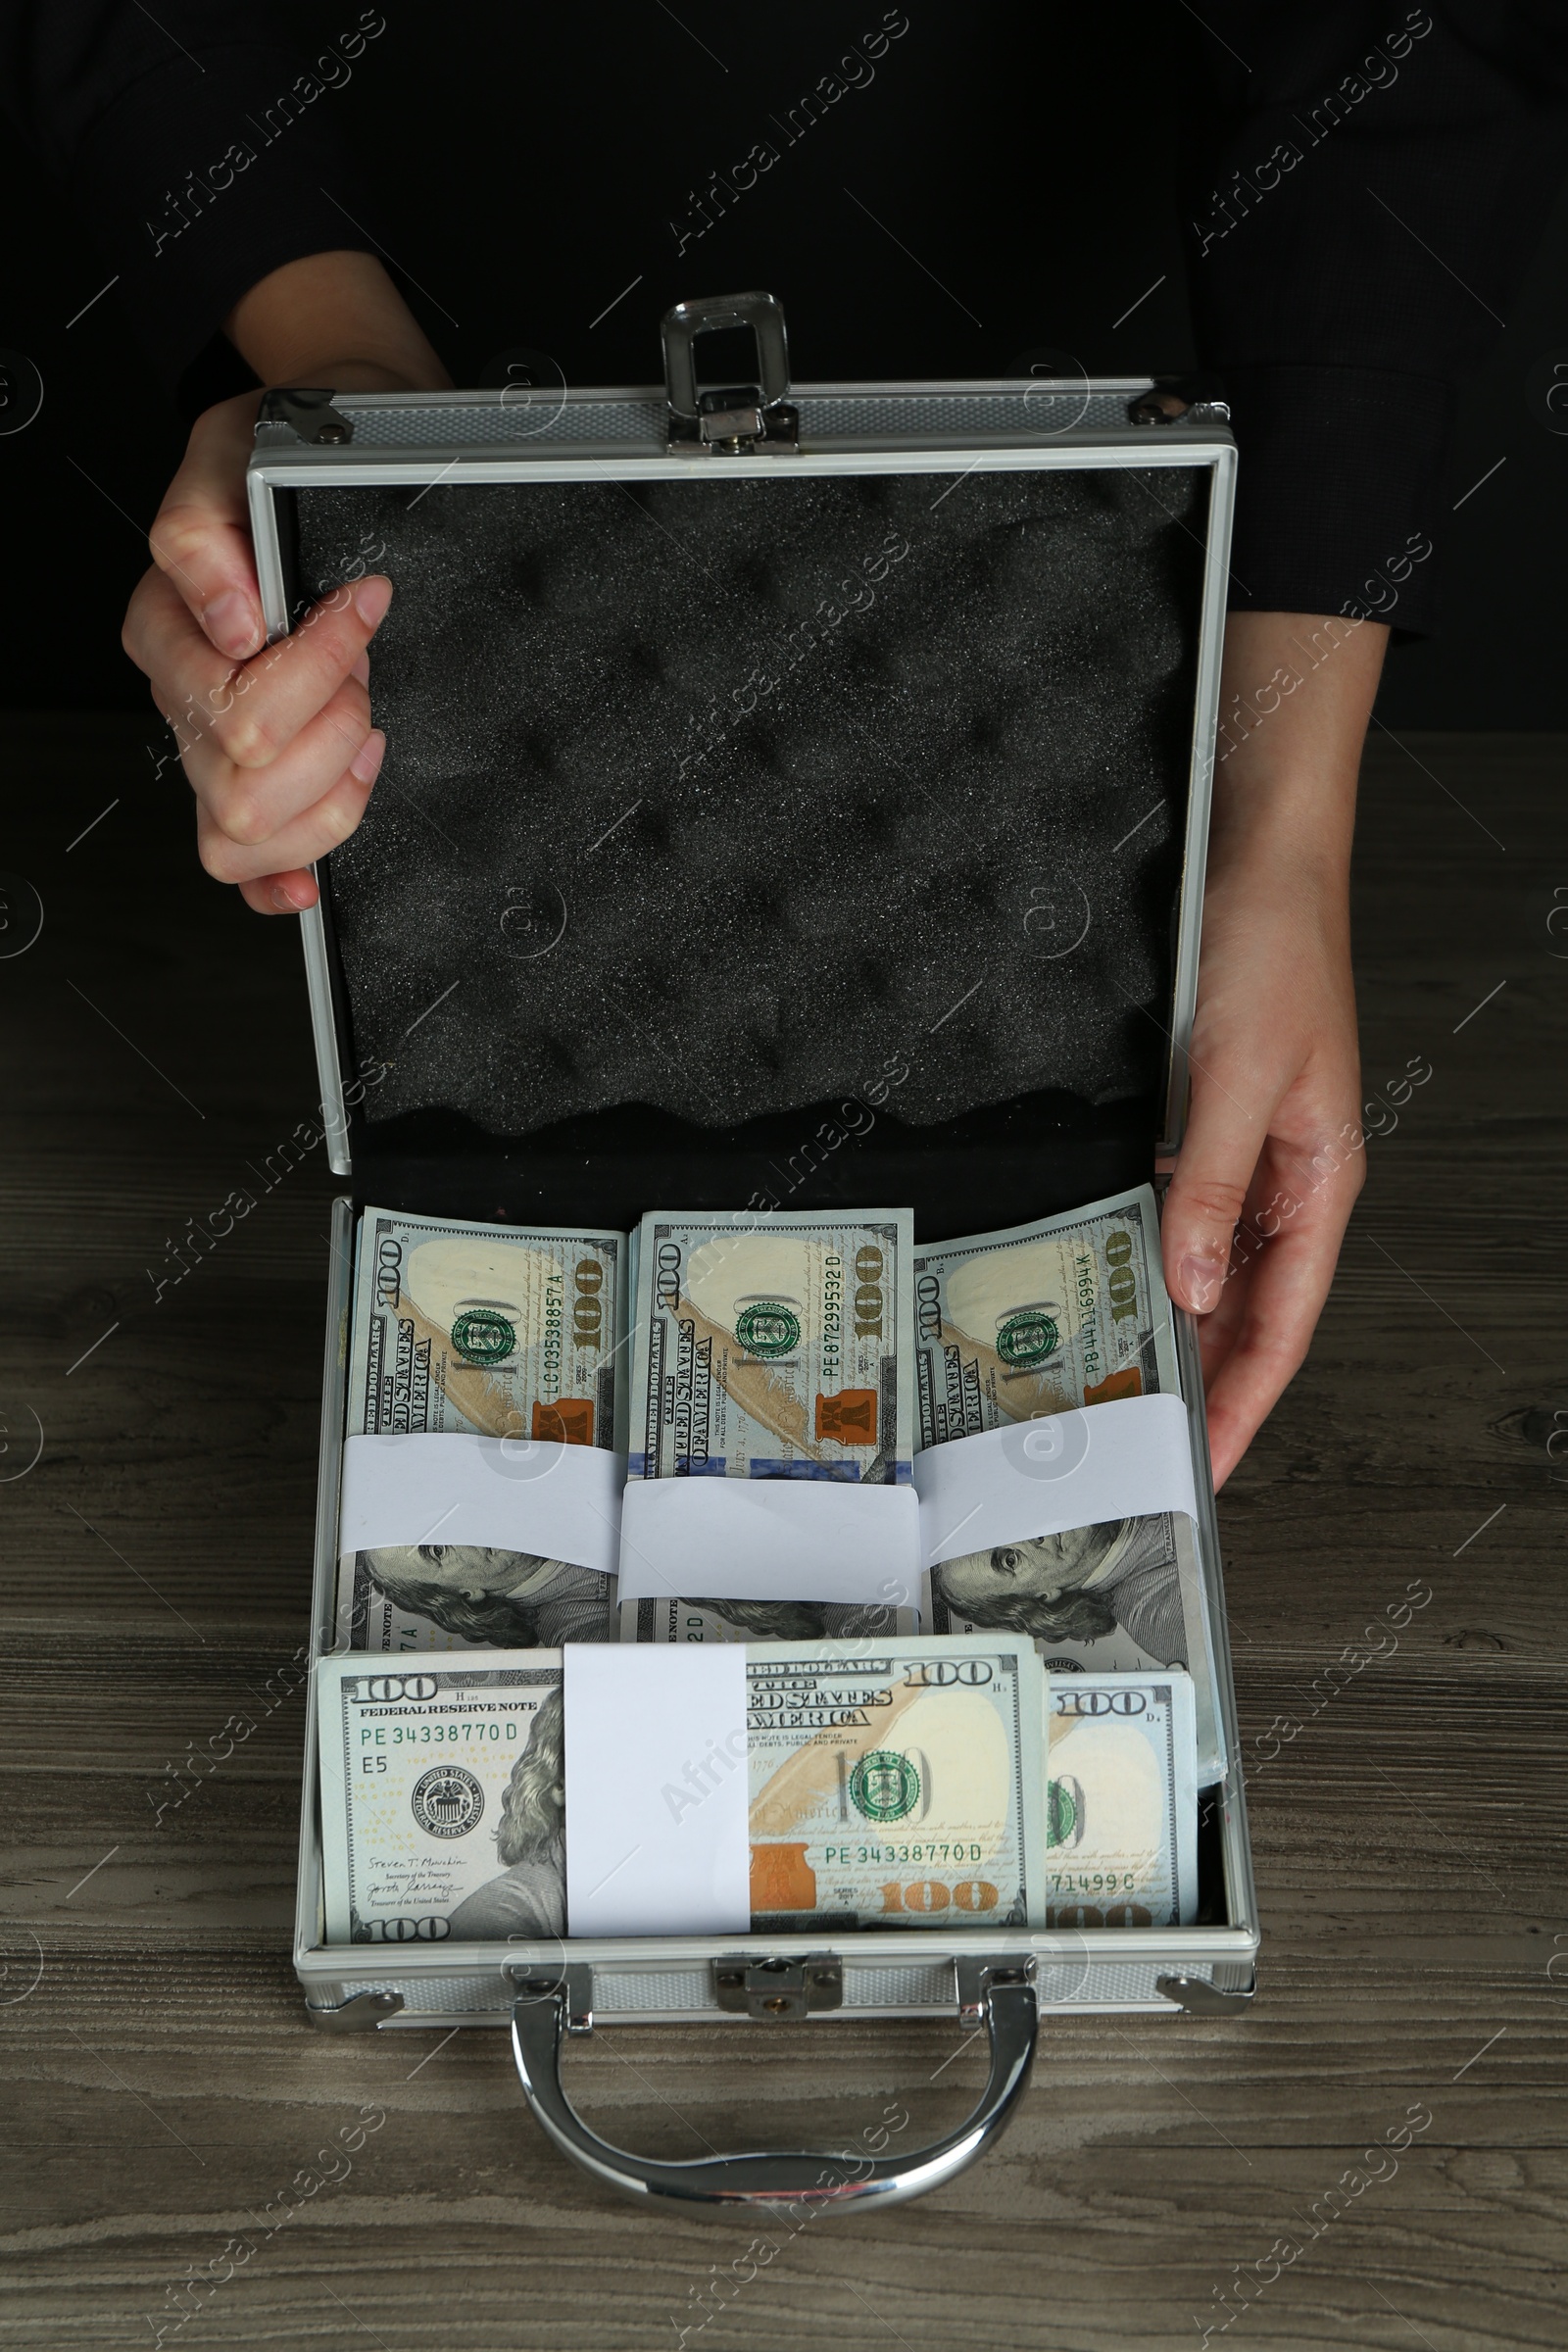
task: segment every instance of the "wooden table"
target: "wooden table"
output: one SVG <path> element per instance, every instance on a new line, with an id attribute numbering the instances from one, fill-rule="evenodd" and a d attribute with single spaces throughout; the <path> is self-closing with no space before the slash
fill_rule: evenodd
<path id="1" fill-rule="evenodd" d="M 1229 1596 L 1265 1940 L 1257 2003 L 1239 2019 L 1047 2021 L 1033 2089 L 998 2155 L 934 2198 L 870 2218 L 811 2223 L 746 2263 L 747 2235 L 613 2207 L 550 2149 L 523 2110 L 500 2034 L 310 2034 L 289 1966 L 329 1173 L 312 1133 L 317 1095 L 295 924 L 257 921 L 195 870 L 184 784 L 154 772 L 153 721 L 4 722 L 17 779 L 6 860 L 42 894 L 43 932 L 0 969 L 7 1009 L 2 1515 L 10 1594 L 6 1817 L 16 1845 L 2 1999 L 12 2101 L 0 2342 L 24 2347 L 298 2345 L 439 2352 L 702 2346 L 709 2352 L 828 2347 L 1175 2347 L 1220 2335 L 1301 2352 L 1348 2344 L 1441 2352 L 1564 2342 L 1562 2046 L 1568 2012 L 1561 1660 L 1568 1432 L 1562 1200 L 1568 961 L 1568 844 L 1559 743 L 1532 737 L 1374 739 L 1368 756 L 1357 913 L 1368 1096 L 1417 1062 L 1432 1072 L 1370 1149 L 1370 1175 L 1311 1360 L 1223 1496 Z M 931 2130 L 956 2120 L 980 2076 L 947 2022 L 600 2032 L 570 2061 L 574 2092 L 609 2135 L 672 2155 L 756 2140 L 844 2142 L 898 2099 Z M 260 1205 L 176 1286 L 170 1247 L 243 1186 Z"/>

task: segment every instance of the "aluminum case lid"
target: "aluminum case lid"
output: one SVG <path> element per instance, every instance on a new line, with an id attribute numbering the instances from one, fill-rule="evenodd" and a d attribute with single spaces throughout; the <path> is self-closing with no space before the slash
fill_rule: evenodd
<path id="1" fill-rule="evenodd" d="M 731 1200 L 788 1182 L 791 1206 L 900 1185 L 923 1222 L 998 1223 L 1140 1178 L 1180 1136 L 1193 1007 L 1235 455 L 1222 414 L 1138 380 L 782 386 L 755 386 L 653 390 L 270 396 L 250 470 L 251 503 L 269 630 L 279 635 L 312 595 L 370 567 L 393 576 L 394 605 L 372 650 L 372 695 L 389 753 L 364 825 L 322 867 L 323 906 L 304 923 L 324 1102 L 339 1102 L 345 1077 L 384 1068 L 353 1126 L 356 1191 L 433 1184 L 467 1214 L 561 1206 L 618 1216 L 703 1169 Z M 821 1146 L 817 1109 L 861 1103 L 853 1151 Z"/>

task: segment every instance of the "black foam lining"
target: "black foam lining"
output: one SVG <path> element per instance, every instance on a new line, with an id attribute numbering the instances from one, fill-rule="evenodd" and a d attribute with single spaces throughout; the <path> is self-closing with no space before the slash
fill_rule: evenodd
<path id="1" fill-rule="evenodd" d="M 913 1209 L 917 1240 L 1026 1222 L 1150 1181 L 1157 1106 L 1144 1097 L 1094 1109 L 1060 1093 L 1033 1095 L 933 1126 L 912 1129 L 861 1099 L 842 1099 L 726 1130 L 699 1129 L 668 1114 L 640 1107 L 600 1111 L 514 1140 L 491 1138 L 455 1113 L 417 1112 L 369 1129 L 353 1113 L 355 1194 L 384 1206 L 490 1222 L 565 1221 L 631 1230 L 650 1203 L 674 1200 L 693 1209 L 828 1209 L 885 1200 Z"/>
<path id="2" fill-rule="evenodd" d="M 1171 945 L 1188 780 L 1206 477 L 1200 468 L 942 473 L 728 480 L 717 458 L 695 480 L 305 489 L 296 494 L 298 587 L 309 596 L 365 567 L 386 570 L 397 592 L 372 650 L 372 699 L 389 750 L 364 824 L 328 862 L 352 1062 L 387 1066 L 358 1117 L 418 1151 L 424 1113 L 448 1113 L 501 1139 L 638 1103 L 710 1129 L 869 1095 L 905 1129 L 1053 1090 L 1093 1106 L 1156 1097 L 1166 1048 Z"/>

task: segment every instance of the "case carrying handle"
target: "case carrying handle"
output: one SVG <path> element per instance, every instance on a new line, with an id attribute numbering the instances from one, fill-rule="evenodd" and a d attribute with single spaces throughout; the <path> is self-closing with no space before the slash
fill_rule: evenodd
<path id="1" fill-rule="evenodd" d="M 513 2011 L 513 2044 L 522 2090 L 537 2120 L 559 2149 L 606 2186 L 646 2204 L 667 2203 L 698 2214 L 747 2216 L 781 2204 L 815 2211 L 898 2204 L 940 2186 L 972 2162 L 995 2141 L 1009 2121 L 1028 2080 L 1040 2022 L 1030 1955 L 956 1961 L 960 2023 L 986 2029 L 989 2045 L 989 2074 L 977 2106 L 956 2132 L 910 2155 L 868 2156 L 804 2151 L 751 2152 L 671 2163 L 643 2158 L 609 2145 L 584 2124 L 565 2096 L 560 2078 L 560 2053 L 566 2034 L 592 2031 L 592 1970 L 582 1964 L 567 1964 L 556 1974 L 521 1978 Z"/>

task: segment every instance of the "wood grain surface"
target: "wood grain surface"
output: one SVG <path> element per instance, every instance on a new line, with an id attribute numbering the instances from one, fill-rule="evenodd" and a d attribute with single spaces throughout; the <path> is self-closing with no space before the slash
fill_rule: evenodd
<path id="1" fill-rule="evenodd" d="M 13 792 L 4 864 L 40 894 L 44 928 L 22 954 L 24 892 L 0 940 L 5 1047 L 0 1500 L 6 1582 L 8 1900 L 0 2002 L 8 2094 L 0 2344 L 46 2352 L 127 2345 L 368 2347 L 394 2352 L 619 2352 L 839 2347 L 1155 2352 L 1218 2339 L 1299 2352 L 1346 2344 L 1447 2352 L 1563 2344 L 1567 1954 L 1563 1702 L 1568 1431 L 1563 1202 L 1568 932 L 1563 744 L 1539 737 L 1372 739 L 1359 853 L 1357 933 L 1368 1097 L 1419 1057 L 1433 1072 L 1380 1138 L 1312 1357 L 1221 1499 L 1229 1598 L 1265 1941 L 1257 2002 L 1234 2020 L 1052 2020 L 1024 2110 L 996 2154 L 938 2195 L 889 2213 L 749 2235 L 609 2204 L 533 2128 L 499 2033 L 312 2034 L 289 1965 L 329 1176 L 319 1148 L 268 1184 L 268 1158 L 317 1111 L 297 925 L 257 920 L 195 869 L 184 783 L 156 769 L 152 719 L 5 720 Z M 648 2151 L 848 2139 L 903 2100 L 912 2133 L 955 2122 L 981 2075 L 952 2025 L 602 2030 L 570 2055 L 571 2089 L 609 2134 Z M 171 1244 L 244 1185 L 260 1204 L 183 1282 L 155 1296 Z M 1431 1592 L 1379 1663 L 1338 1663 L 1413 1587 Z M 243 1713 L 253 1732 L 199 1781 L 172 1774 Z"/>

